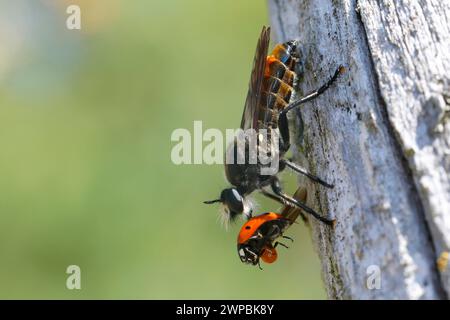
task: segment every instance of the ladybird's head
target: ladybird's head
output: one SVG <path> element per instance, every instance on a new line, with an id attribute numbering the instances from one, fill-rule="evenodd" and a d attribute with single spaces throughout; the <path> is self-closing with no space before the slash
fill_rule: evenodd
<path id="1" fill-rule="evenodd" d="M 260 258 L 259 254 L 259 250 L 248 243 L 244 243 L 246 244 L 238 244 L 238 252 L 240 259 L 243 263 L 254 265 L 257 265 L 259 262 L 259 258 Z"/>
<path id="2" fill-rule="evenodd" d="M 234 221 L 238 216 L 243 214 L 246 218 L 250 218 L 252 213 L 251 207 L 244 198 L 239 192 L 236 188 L 227 188 L 222 191 L 219 199 L 208 201 L 204 201 L 205 204 L 210 204 L 218 202 L 222 203 L 223 207 L 221 216 L 225 226 L 230 222 Z"/>
<path id="3" fill-rule="evenodd" d="M 238 253 L 240 258 L 242 262 L 248 264 L 255 265 L 259 264 L 259 259 L 263 260 L 266 263 L 272 263 L 276 261 L 277 257 L 277 252 L 275 248 L 271 244 L 267 244 L 262 247 L 262 249 L 257 246 L 252 245 L 252 241 L 246 242 L 248 243 L 238 245 Z"/>

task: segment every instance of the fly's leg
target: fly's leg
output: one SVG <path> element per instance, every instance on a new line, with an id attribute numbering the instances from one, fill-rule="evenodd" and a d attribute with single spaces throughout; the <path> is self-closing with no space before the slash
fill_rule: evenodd
<path id="1" fill-rule="evenodd" d="M 280 203 L 281 204 L 285 205 L 286 203 L 286 201 L 280 197 L 266 191 L 267 190 L 261 189 L 261 193 L 265 196 Z"/>
<path id="2" fill-rule="evenodd" d="M 281 204 L 286 205 L 287 203 L 287 201 L 280 197 L 271 193 L 270 193 L 263 189 L 261 189 L 261 193 L 265 196 L 280 203 Z M 306 224 L 307 222 L 307 220 L 303 212 L 304 211 L 300 211 L 300 215 L 302 219 Z M 295 204 L 289 203 L 292 206 L 299 207 Z"/>
<path id="3" fill-rule="evenodd" d="M 280 144 L 280 153 L 283 154 L 289 150 L 290 146 L 290 137 L 288 121 L 286 113 L 281 113 L 278 122 L 279 129 L 282 140 Z M 328 183 L 316 176 L 310 173 L 306 170 L 292 162 L 284 159 L 280 159 L 280 163 L 279 167 L 281 171 L 287 166 L 298 173 L 302 174 L 306 176 L 313 181 L 317 182 L 324 186 L 329 188 L 333 188 L 334 186 Z"/>
<path id="4" fill-rule="evenodd" d="M 305 169 L 298 165 L 290 161 L 285 159 L 281 159 L 280 162 L 283 162 L 282 166 L 287 166 L 296 172 L 300 174 L 304 175 L 313 181 L 318 183 L 328 188 L 334 188 L 334 185 L 330 184 L 316 176 L 310 173 Z"/>
<path id="5" fill-rule="evenodd" d="M 324 84 L 318 89 L 311 92 L 304 97 L 300 98 L 300 99 L 290 104 L 280 112 L 280 116 L 288 112 L 292 109 L 295 108 L 300 105 L 312 100 L 316 98 L 328 89 L 337 79 L 339 75 L 345 72 L 345 69 L 341 64 L 337 69 L 332 77 Z"/>
<path id="6" fill-rule="evenodd" d="M 314 217 L 315 218 L 328 225 L 334 225 L 335 221 L 336 220 L 332 219 L 325 218 L 318 214 L 318 213 L 301 202 L 295 199 L 284 193 L 280 184 L 279 180 L 275 177 L 272 178 L 271 185 L 272 189 L 275 194 L 286 202 L 295 205 Z"/>
<path id="7" fill-rule="evenodd" d="M 280 145 L 279 150 L 280 148 L 280 153 L 283 154 L 287 152 L 289 150 L 290 146 L 290 136 L 288 122 L 287 115 L 285 114 L 280 113 L 280 115 L 278 121 L 278 125 L 280 133 L 281 138 Z"/>

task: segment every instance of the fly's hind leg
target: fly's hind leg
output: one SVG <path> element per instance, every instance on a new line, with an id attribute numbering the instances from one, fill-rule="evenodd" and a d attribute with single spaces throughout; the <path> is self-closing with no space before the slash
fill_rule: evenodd
<path id="1" fill-rule="evenodd" d="M 288 112 L 292 109 L 297 107 L 300 105 L 312 100 L 316 98 L 328 89 L 337 79 L 339 75 L 344 73 L 346 71 L 345 70 L 344 66 L 340 65 L 336 70 L 332 77 L 324 84 L 319 88 L 309 93 L 305 96 L 293 102 L 281 111 L 280 115 Z"/>

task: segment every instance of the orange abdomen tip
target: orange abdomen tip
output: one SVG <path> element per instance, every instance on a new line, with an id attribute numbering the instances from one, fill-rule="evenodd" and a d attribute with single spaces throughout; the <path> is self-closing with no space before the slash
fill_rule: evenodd
<path id="1" fill-rule="evenodd" d="M 261 259 L 266 263 L 272 263 L 276 261 L 277 257 L 277 253 L 276 249 L 272 247 L 266 246 L 261 256 Z"/>

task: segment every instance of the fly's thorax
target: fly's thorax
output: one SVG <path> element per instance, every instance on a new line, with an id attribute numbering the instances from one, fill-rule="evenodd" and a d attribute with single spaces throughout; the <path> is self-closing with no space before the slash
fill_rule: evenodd
<path id="1" fill-rule="evenodd" d="M 253 190 L 259 186 L 260 176 L 275 175 L 279 171 L 280 148 L 280 136 L 278 128 L 268 127 L 257 131 L 252 129 L 245 130 L 240 130 L 233 142 L 228 145 L 225 156 L 225 172 L 227 180 L 232 184 L 236 186 L 246 187 Z"/>
<path id="2" fill-rule="evenodd" d="M 251 148 L 253 150 L 258 148 L 251 146 L 249 140 L 241 137 L 236 137 L 232 143 L 231 142 L 227 148 L 225 158 L 225 174 L 228 181 L 233 185 L 242 189 L 247 193 L 251 192 L 257 188 L 258 184 L 258 165 L 257 158 L 253 159 L 249 152 Z M 252 140 L 252 141 L 256 141 L 256 135 Z"/>

